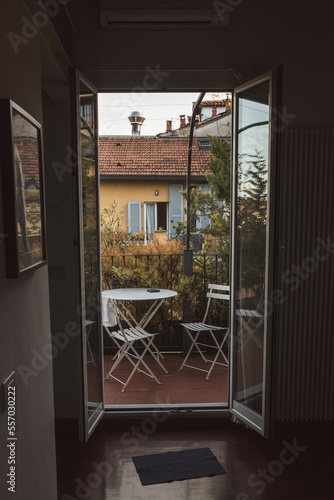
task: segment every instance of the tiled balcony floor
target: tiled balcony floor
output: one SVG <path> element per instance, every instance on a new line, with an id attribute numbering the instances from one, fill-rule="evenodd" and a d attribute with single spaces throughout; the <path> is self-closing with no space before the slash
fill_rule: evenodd
<path id="1" fill-rule="evenodd" d="M 145 361 L 160 381 L 161 385 L 157 384 L 155 380 L 141 373 L 135 374 L 124 392 L 121 391 L 123 385 L 110 377 L 104 382 L 105 392 L 105 405 L 152 404 L 171 404 L 228 403 L 228 368 L 216 365 L 211 374 L 209 380 L 206 380 L 206 373 L 186 367 L 178 371 L 183 361 L 183 357 L 179 354 L 171 354 L 164 354 L 163 364 L 169 372 L 166 375 L 150 355 L 144 357 Z M 113 374 L 120 379 L 125 381 L 130 373 L 132 366 L 125 358 Z M 206 369 L 210 365 L 204 363 L 202 359 L 197 356 L 187 360 L 191 364 Z M 105 371 L 105 377 L 113 363 L 111 355 L 105 355 L 104 359 Z"/>

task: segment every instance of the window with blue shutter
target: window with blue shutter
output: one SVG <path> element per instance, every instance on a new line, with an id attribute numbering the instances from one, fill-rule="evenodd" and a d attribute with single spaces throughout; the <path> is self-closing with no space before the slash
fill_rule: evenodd
<path id="1" fill-rule="evenodd" d="M 177 222 L 183 222 L 183 198 L 180 191 L 183 191 L 183 184 L 171 184 L 169 188 L 169 232 L 171 237 L 175 237 L 175 231 L 172 226 L 174 225 L 177 226 Z"/>
<path id="2" fill-rule="evenodd" d="M 128 229 L 129 233 L 134 233 L 141 232 L 142 230 L 141 206 L 141 202 L 128 202 Z"/>

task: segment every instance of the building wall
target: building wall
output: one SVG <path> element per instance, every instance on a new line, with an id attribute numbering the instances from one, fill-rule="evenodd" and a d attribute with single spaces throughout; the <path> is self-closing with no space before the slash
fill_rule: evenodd
<path id="1" fill-rule="evenodd" d="M 227 115 L 225 115 L 208 123 L 200 123 L 198 127 L 195 124 L 193 136 L 196 137 L 206 138 L 208 134 L 209 135 L 224 137 L 230 137 L 232 129 L 232 116 L 230 113 Z M 188 137 L 190 130 L 190 124 L 187 125 L 172 131 L 170 131 L 158 134 L 160 138 L 161 137 L 172 137 L 176 136 L 183 137 Z"/>
<path id="2" fill-rule="evenodd" d="M 6 261 L 3 238 L 0 242 L 0 314 L 1 320 L 0 383 L 14 370 L 16 371 L 16 426 L 17 430 L 16 453 L 16 494 L 7 491 L 6 476 L 8 469 L 7 412 L 3 409 L 0 414 L 0 469 L 1 473 L 0 488 L 0 497 L 5 500 L 11 498 L 48 499 L 53 500 L 57 499 L 56 478 L 52 361 L 43 355 L 43 350 L 50 346 L 50 322 L 48 268 L 45 266 L 19 279 L 6 279 L 5 270 Z M 26 43 L 19 46 L 19 52 L 15 53 L 7 37 L 7 33 L 21 34 L 23 22 L 21 18 L 28 15 L 20 0 L 6 0 L 1 7 L 1 44 L 0 61 L 2 72 L 0 83 L 0 98 L 10 98 L 25 109 L 39 122 L 43 122 L 42 109 L 40 51 L 40 42 L 38 36 L 32 37 Z M 0 220 L 0 233 L 3 233 L 3 219 L 1 215 Z M 1 169 L 11 168 L 11 165 L 1 165 Z M 0 205 L 2 213 L 2 197 L 0 189 Z"/>
<path id="3" fill-rule="evenodd" d="M 208 106 L 202 106 L 200 109 L 201 122 L 202 121 L 212 116 L 212 107 Z M 216 108 L 216 112 L 217 114 L 222 113 L 226 110 L 226 107 L 224 106 L 219 106 Z"/>
<path id="4" fill-rule="evenodd" d="M 75 156 L 72 141 L 70 93 L 68 83 L 61 84 L 68 89 L 66 99 L 54 101 L 55 97 L 44 91 L 43 96 L 43 109 L 45 144 L 45 173 L 47 204 L 46 209 L 50 296 L 51 331 L 55 337 L 65 337 L 61 344 L 65 346 L 58 349 L 53 361 L 55 414 L 56 418 L 77 419 L 80 412 L 80 396 L 81 392 L 79 374 L 80 334 L 74 337 L 67 335 L 66 330 L 67 326 L 73 324 L 80 328 L 80 318 L 78 313 L 80 301 L 79 287 L 78 234 L 78 222 L 76 208 L 76 175 Z"/>
<path id="5" fill-rule="evenodd" d="M 100 201 L 101 211 L 105 208 L 109 208 L 110 203 L 117 202 L 117 214 L 123 214 L 122 223 L 123 230 L 126 230 L 128 226 L 128 222 L 127 201 L 140 201 L 142 204 L 142 230 L 144 230 L 144 203 L 152 203 L 165 202 L 169 203 L 169 188 L 170 184 L 182 184 L 184 190 L 186 187 L 185 182 L 171 181 L 151 181 L 111 180 L 113 181 L 102 180 L 100 184 Z M 157 188 L 160 194 L 157 197 L 154 193 Z M 196 183 L 192 183 L 193 186 L 199 185 Z"/>
<path id="6" fill-rule="evenodd" d="M 194 137 L 207 137 L 207 135 L 217 136 L 224 137 L 230 137 L 232 129 L 232 114 L 225 115 L 227 116 L 222 116 L 219 120 L 215 120 L 209 123 L 200 125 L 194 129 Z"/>

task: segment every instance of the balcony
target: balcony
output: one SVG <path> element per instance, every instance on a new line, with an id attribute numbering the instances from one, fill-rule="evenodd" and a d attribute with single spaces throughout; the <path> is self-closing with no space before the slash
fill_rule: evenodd
<path id="1" fill-rule="evenodd" d="M 146 330 L 152 332 L 160 332 L 155 341 L 158 348 L 164 357 L 163 364 L 169 374 L 165 374 L 149 353 L 143 359 L 152 370 L 161 384 L 144 374 L 138 372 L 134 375 L 126 389 L 122 393 L 122 384 L 110 377 L 104 382 L 105 404 L 116 408 L 122 405 L 159 405 L 163 404 L 174 405 L 203 405 L 212 407 L 227 404 L 228 398 L 228 370 L 227 366 L 215 365 L 208 381 L 202 369 L 208 369 L 208 364 L 204 363 L 199 354 L 193 350 L 188 362 L 200 369 L 198 370 L 186 367 L 179 371 L 189 346 L 185 333 L 180 325 L 183 319 L 183 300 L 187 289 L 182 272 L 182 254 L 156 255 L 137 255 L 125 254 L 102 257 L 102 263 L 104 280 L 103 285 L 104 289 L 154 286 L 178 291 L 178 297 L 166 300 L 153 320 L 147 325 Z M 194 276 L 191 283 L 193 288 L 192 305 L 194 320 L 201 321 L 205 312 L 207 287 L 209 283 L 222 283 L 228 281 L 229 258 L 227 254 L 220 256 L 213 254 L 194 254 L 193 268 Z M 104 368 L 106 377 L 111 367 L 116 350 L 113 342 L 104 330 Z M 228 307 L 225 303 L 220 310 L 217 305 L 214 312 L 215 317 L 211 319 L 211 324 L 228 325 Z M 113 374 L 119 379 L 125 381 L 132 370 L 132 365 L 124 358 Z M 148 304 L 138 302 L 133 304 L 131 312 L 134 317 L 140 318 Z M 206 356 L 212 360 L 216 351 L 207 347 Z M 205 342 L 211 343 L 206 336 Z M 148 280 L 154 278 L 154 282 Z"/>

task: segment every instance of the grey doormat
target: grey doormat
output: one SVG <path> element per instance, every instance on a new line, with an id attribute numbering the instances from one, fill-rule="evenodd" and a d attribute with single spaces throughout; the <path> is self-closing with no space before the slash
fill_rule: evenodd
<path id="1" fill-rule="evenodd" d="M 225 474 L 226 472 L 210 449 L 211 448 L 202 448 L 198 449 L 183 450 L 175 452 L 168 452 L 160 454 L 147 455 L 132 457 L 135 466 L 143 486 L 180 480 Z"/>

